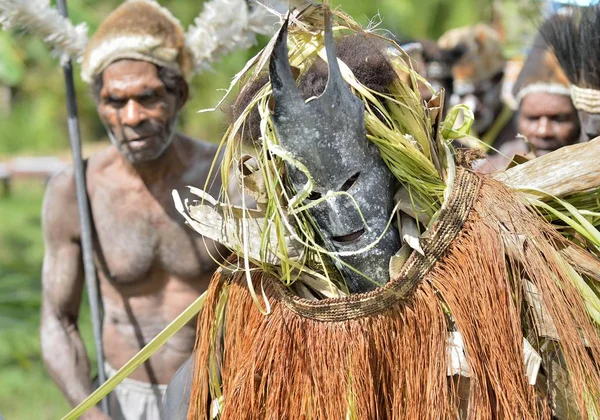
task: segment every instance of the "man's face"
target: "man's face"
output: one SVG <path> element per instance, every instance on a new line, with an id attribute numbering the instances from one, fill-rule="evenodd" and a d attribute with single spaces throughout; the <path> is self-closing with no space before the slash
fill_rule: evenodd
<path id="1" fill-rule="evenodd" d="M 98 105 L 98 113 L 108 132 L 110 139 L 124 157 L 133 163 L 152 161 L 162 155 L 171 142 L 179 107 L 177 97 L 173 94 L 168 92 L 158 75 L 157 67 L 153 64 L 145 61 L 121 60 L 113 63 L 105 69 L 102 76 L 103 82 Z"/>
<path id="2" fill-rule="evenodd" d="M 589 141 L 599 136 L 600 136 L 600 114 L 592 114 L 579 110 L 578 114 L 581 125 L 581 132 L 580 141 L 585 142 Z"/>
<path id="3" fill-rule="evenodd" d="M 534 92 L 525 96 L 521 102 L 518 120 L 518 131 L 528 139 L 536 156 L 540 156 L 567 145 L 577 142 L 579 135 L 579 122 L 576 111 L 569 96 L 538 92 Z"/>
<path id="4" fill-rule="evenodd" d="M 475 85 L 465 85 L 455 82 L 453 89 L 454 91 L 450 99 L 450 106 L 454 106 L 460 104 L 464 104 L 468 106 L 474 114 L 473 128 L 478 135 L 484 135 L 492 125 L 497 115 L 502 108 L 501 95 L 501 76 L 498 80 L 490 80 L 481 82 Z"/>

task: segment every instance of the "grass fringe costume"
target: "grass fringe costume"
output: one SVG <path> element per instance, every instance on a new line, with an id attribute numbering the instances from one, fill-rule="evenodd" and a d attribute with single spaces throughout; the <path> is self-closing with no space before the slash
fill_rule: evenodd
<path id="1" fill-rule="evenodd" d="M 193 229 L 229 245 L 235 253 L 215 274 L 199 317 L 189 419 L 221 418 L 226 419 L 396 419 L 461 418 L 482 419 L 597 418 L 600 414 L 600 355 L 598 287 L 600 268 L 595 230 L 576 208 L 562 213 L 562 228 L 577 226 L 584 234 L 563 234 L 545 218 L 552 219 L 552 209 L 570 205 L 559 198 L 533 192 L 534 199 L 506 183 L 468 170 L 469 156 L 454 156 L 449 141 L 468 133 L 468 125 L 456 128 L 455 119 L 464 108 L 453 109 L 442 123 L 439 96 L 427 104 L 420 99 L 409 59 L 396 45 L 361 30 L 348 16 L 320 5 L 289 13 L 289 61 L 299 81 L 321 60 L 327 60 L 322 21 L 333 13 L 333 33 L 339 38 L 350 33 L 378 40 L 398 76 L 384 92 L 371 90 L 355 76 L 354 70 L 340 63 L 343 78 L 365 105 L 366 138 L 378 146 L 381 156 L 400 184 L 392 227 L 398 230 L 403 244 L 390 263 L 390 281 L 365 293 L 351 293 L 335 265 L 343 256 L 322 245 L 307 200 L 311 193 L 310 173 L 304 191 L 292 188 L 286 176 L 286 165 L 299 161 L 280 146 L 273 125 L 271 86 L 261 75 L 276 45 L 277 36 L 249 65 L 254 67 L 246 85 L 252 92 L 224 139 L 225 161 L 238 168 L 241 186 L 257 201 L 256 210 L 232 207 L 224 194 L 219 202 L 198 189 L 192 190 L 202 198 L 198 203 L 177 203 Z M 260 137 L 252 139 L 253 157 L 242 155 L 242 141 L 247 148 L 253 111 L 260 125 Z M 224 176 L 231 166 L 224 164 Z"/>

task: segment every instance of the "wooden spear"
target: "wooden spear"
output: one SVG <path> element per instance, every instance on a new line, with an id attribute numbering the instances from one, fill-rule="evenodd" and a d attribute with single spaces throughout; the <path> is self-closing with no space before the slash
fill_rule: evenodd
<path id="1" fill-rule="evenodd" d="M 93 257 L 93 242 L 90 210 L 86 188 L 86 182 L 84 165 L 82 157 L 80 133 L 77 109 L 76 93 L 74 83 L 72 60 L 64 60 L 63 69 L 65 82 L 68 118 L 68 126 L 75 176 L 78 207 L 81 229 L 81 243 L 85 277 L 91 313 L 94 340 L 97 359 L 99 386 L 107 380 L 104 368 L 104 358 L 102 342 L 102 326 L 101 303 L 97 277 Z M 57 4 L 60 14 L 67 19 L 68 15 L 66 0 L 57 0 Z M 109 415 L 108 402 L 105 397 L 100 403 L 103 411 Z"/>

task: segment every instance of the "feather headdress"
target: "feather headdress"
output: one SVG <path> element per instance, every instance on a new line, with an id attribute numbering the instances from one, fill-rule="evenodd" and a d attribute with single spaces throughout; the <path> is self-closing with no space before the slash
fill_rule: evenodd
<path id="1" fill-rule="evenodd" d="M 60 55 L 62 61 L 69 58 L 78 59 L 83 55 L 88 39 L 88 28 L 86 24 L 73 25 L 69 19 L 64 17 L 54 8 L 50 7 L 50 0 L 0 0 L 0 23 L 5 30 L 16 28 L 24 28 L 40 37 L 54 48 Z"/>
<path id="2" fill-rule="evenodd" d="M 271 9 L 258 3 L 248 4 L 247 0 L 213 0 L 206 3 L 202 12 L 195 20 L 193 25 L 187 30 L 186 42 L 188 46 L 194 53 L 194 61 L 195 69 L 199 73 L 207 68 L 221 57 L 238 48 L 247 48 L 256 44 L 256 34 L 267 35 L 272 35 L 279 20 L 277 14 Z"/>

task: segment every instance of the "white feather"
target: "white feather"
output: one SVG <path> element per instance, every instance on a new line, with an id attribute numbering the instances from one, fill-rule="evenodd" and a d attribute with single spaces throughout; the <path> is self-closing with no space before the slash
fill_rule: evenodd
<path id="1" fill-rule="evenodd" d="M 186 40 L 187 45 L 194 55 L 195 68 L 198 73 L 208 68 L 223 56 L 237 49 L 248 48 L 256 44 L 256 34 L 271 35 L 275 32 L 280 21 L 280 13 L 287 10 L 287 1 L 270 0 L 270 8 L 253 0 L 251 7 L 246 0 L 211 0 L 205 4 L 202 12 L 194 21 L 193 25 L 188 29 Z"/>
<path id="2" fill-rule="evenodd" d="M 73 25 L 69 19 L 62 16 L 56 9 L 51 7 L 49 0 L 0 0 L 0 23 L 5 30 L 13 28 L 22 28 L 40 37 L 54 48 L 60 55 L 62 61 L 71 58 L 80 60 L 87 44 L 88 38 L 87 33 L 88 29 L 86 24 Z"/>

